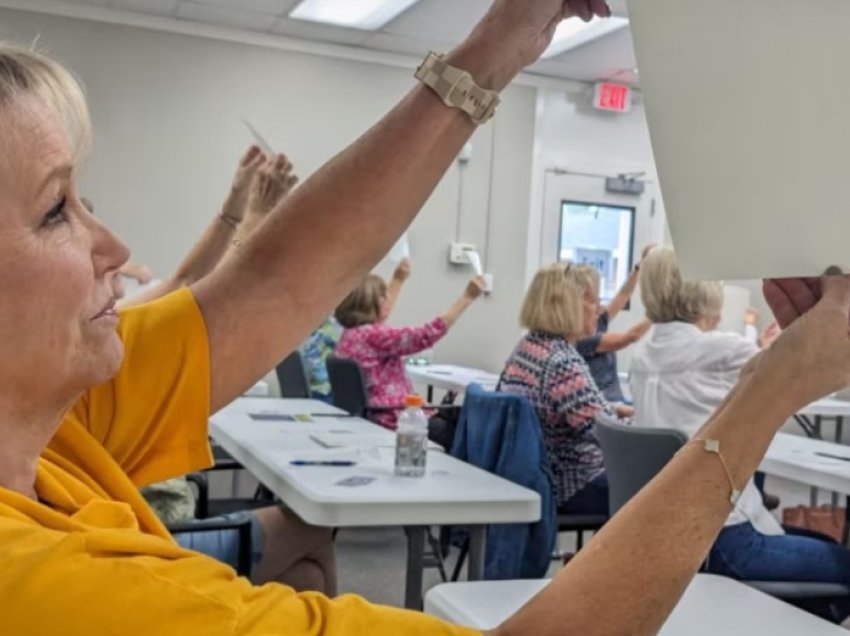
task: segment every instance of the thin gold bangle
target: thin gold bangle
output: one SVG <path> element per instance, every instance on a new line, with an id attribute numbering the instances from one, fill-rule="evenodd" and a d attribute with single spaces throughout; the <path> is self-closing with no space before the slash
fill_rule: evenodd
<path id="1" fill-rule="evenodd" d="M 731 505 L 736 506 L 741 496 L 742 492 L 736 485 L 735 480 L 720 450 L 720 441 L 716 439 L 709 439 L 693 438 L 684 448 L 692 444 L 701 443 L 704 451 L 714 455 L 718 458 L 730 485 L 731 493 L 729 498 Z"/>

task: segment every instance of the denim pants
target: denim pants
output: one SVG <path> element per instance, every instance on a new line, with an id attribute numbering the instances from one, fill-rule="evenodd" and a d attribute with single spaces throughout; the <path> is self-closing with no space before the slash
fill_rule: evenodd
<path id="1" fill-rule="evenodd" d="M 707 562 L 707 571 L 741 580 L 838 583 L 850 586 L 850 550 L 826 538 L 822 539 L 791 534 L 772 536 L 760 534 L 749 522 L 723 528 L 710 551 Z M 812 606 L 806 608 L 828 619 L 842 621 L 850 614 L 850 597 L 827 604 L 830 607 L 816 608 Z"/>

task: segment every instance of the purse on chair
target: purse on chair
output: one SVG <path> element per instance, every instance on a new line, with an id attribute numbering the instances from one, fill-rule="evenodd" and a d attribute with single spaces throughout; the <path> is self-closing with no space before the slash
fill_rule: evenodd
<path id="1" fill-rule="evenodd" d="M 830 537 L 840 544 L 844 544 L 846 540 L 846 529 L 845 508 L 826 505 L 820 506 L 799 506 L 783 509 L 783 525 L 814 531 Z"/>

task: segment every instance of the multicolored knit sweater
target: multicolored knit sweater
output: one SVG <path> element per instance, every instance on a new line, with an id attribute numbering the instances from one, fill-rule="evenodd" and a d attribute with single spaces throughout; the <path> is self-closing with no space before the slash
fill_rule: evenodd
<path id="1" fill-rule="evenodd" d="M 562 505 L 604 470 L 602 452 L 593 430 L 594 417 L 602 410 L 613 414 L 613 410 L 598 388 L 584 360 L 575 347 L 562 337 L 535 331 L 527 334 L 520 342 L 510 357 L 502 374 L 498 391 L 525 396 L 533 405 L 540 421 L 549 458 L 552 479 L 558 504 Z"/>

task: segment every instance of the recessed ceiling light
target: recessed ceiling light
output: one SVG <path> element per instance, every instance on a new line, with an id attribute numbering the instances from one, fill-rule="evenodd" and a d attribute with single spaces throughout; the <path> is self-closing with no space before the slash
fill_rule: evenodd
<path id="1" fill-rule="evenodd" d="M 596 17 L 589 22 L 584 22 L 578 19 L 570 19 L 563 22 L 558 26 L 552 42 L 541 57 L 545 58 L 553 57 L 591 41 L 628 26 L 628 19 L 621 17 L 600 18 Z"/>
<path id="2" fill-rule="evenodd" d="M 312 21 L 365 30 L 375 30 L 380 28 L 414 4 L 417 0 L 303 0 L 290 12 L 289 17 L 294 19 Z"/>

